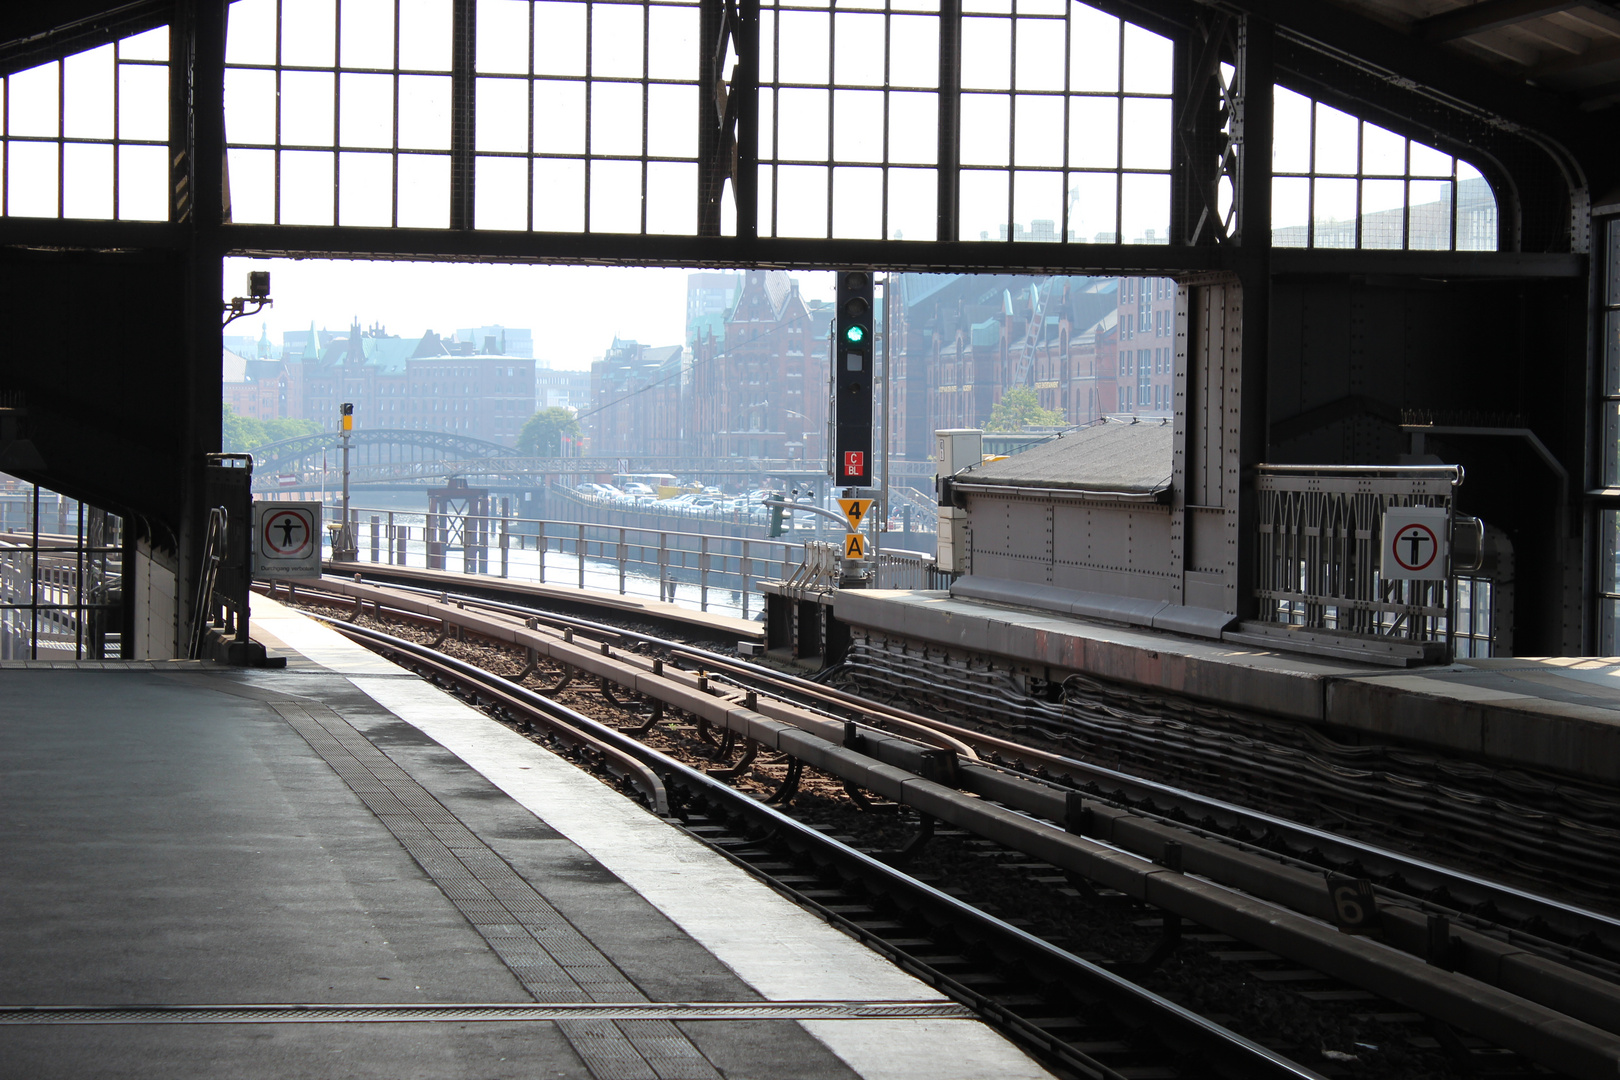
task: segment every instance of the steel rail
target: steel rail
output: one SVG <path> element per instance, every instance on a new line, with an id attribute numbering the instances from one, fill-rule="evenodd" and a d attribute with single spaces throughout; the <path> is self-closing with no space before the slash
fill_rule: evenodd
<path id="1" fill-rule="evenodd" d="M 1180 1046 L 1194 1045 L 1205 1058 L 1237 1067 L 1239 1075 L 1287 1080 L 1322 1080 L 1321 1075 L 1120 976 L 956 899 L 747 795 L 596 720 L 498 676 L 415 643 L 329 617 L 315 616 L 353 639 L 422 660 L 482 695 L 500 699 L 521 713 L 543 717 L 542 722 L 634 760 L 666 786 L 679 783 L 764 824 L 770 830 L 835 857 L 839 863 L 906 894 L 1035 958 L 1096 994 L 1112 1001 L 1126 1000 L 1136 1011 L 1150 1013 L 1174 1034 L 1166 1042 Z M 1090 1076 L 1123 1080 L 1122 1075 L 1096 1059 L 1061 1043 L 1001 1006 L 985 1019 L 1040 1049 Z M 930 981 L 984 1016 L 987 999 L 909 956 L 907 966 L 927 973 Z M 743 861 L 733 858 L 736 864 L 760 873 Z M 791 886 L 776 886 L 792 895 Z"/>
<path id="2" fill-rule="evenodd" d="M 880 718 L 948 734 L 953 739 L 1025 761 L 1032 766 L 1063 770 L 1088 782 L 1114 788 L 1135 801 L 1157 800 L 1189 814 L 1228 820 L 1261 835 L 1270 834 L 1303 851 L 1318 850 L 1340 863 L 1384 868 L 1384 874 L 1405 876 L 1416 891 L 1431 892 L 1442 888 L 1471 903 L 1492 905 L 1527 921 L 1538 919 L 1573 939 L 1589 934 L 1620 948 L 1620 919 L 1363 841 L 1351 839 L 1293 821 L 1077 759 L 858 697 L 808 680 L 676 641 L 578 618 L 539 612 L 518 604 L 461 595 L 464 603 L 527 617 L 542 616 L 550 621 L 595 633 L 612 634 L 687 655 L 716 669 L 746 673 L 749 678 Z M 1405 892 L 1378 885 L 1383 897 L 1433 909 L 1440 907 Z M 388 587 L 442 597 L 444 592 L 405 585 Z M 1185 824 L 1150 813 L 1181 829 Z"/>
<path id="3" fill-rule="evenodd" d="M 1461 934 L 1471 959 L 1463 980 L 1443 974 L 1424 960 L 1424 921 L 1391 908 L 1383 917 L 1383 928 L 1400 950 L 1372 949 L 1323 927 L 1325 895 L 1320 877 L 1235 852 L 1233 845 L 1201 840 L 1180 826 L 1158 827 L 1131 811 L 1090 810 L 1102 829 L 1096 841 L 1048 824 L 1066 818 L 1072 796 L 988 768 L 965 766 L 962 772 L 977 774 L 972 797 L 904 770 L 872 765 L 863 741 L 851 750 L 782 723 L 767 721 L 757 735 L 767 744 L 924 813 L 1196 921 L 1437 1016 L 1543 1061 L 1585 1076 L 1610 1075 L 1620 1055 L 1609 1007 L 1617 996 L 1613 985 L 1536 957 L 1520 947 L 1506 948 Z M 743 720 L 752 738 L 759 715 L 723 707 L 702 713 L 730 728 Z M 625 668 L 619 676 L 646 692 L 651 684 L 622 659 L 601 662 Z M 1185 875 L 1156 866 L 1170 846 L 1186 859 Z M 487 637 L 499 621 L 471 622 L 473 632 Z M 690 695 L 673 688 L 687 710 L 698 707 Z M 1250 898 L 1276 894 L 1262 905 Z"/>

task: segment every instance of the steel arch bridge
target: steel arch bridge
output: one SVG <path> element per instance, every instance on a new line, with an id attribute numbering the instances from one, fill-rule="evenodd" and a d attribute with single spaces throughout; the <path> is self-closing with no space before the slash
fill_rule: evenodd
<path id="1" fill-rule="evenodd" d="M 449 433 L 402 429 L 369 429 L 351 433 L 350 468 L 366 468 L 515 456 L 514 448 L 485 440 Z M 322 466 L 322 453 L 329 454 L 341 448 L 341 435 L 336 432 L 322 432 L 266 444 L 252 450 L 256 477 L 267 477 L 272 474 L 318 472 Z"/>

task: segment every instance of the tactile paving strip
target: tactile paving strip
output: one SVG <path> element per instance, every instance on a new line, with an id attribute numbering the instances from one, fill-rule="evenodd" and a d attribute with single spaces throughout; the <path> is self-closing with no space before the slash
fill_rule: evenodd
<path id="1" fill-rule="evenodd" d="M 324 758 L 468 919 L 537 1001 L 549 1003 L 608 1003 L 647 1002 L 644 994 L 500 857 L 352 725 L 327 707 L 276 702 L 271 705 Z M 615 1020 L 570 1016 L 557 1019 L 558 1026 L 597 1080 L 719 1080 L 719 1074 L 670 1019 Z"/>
<path id="2" fill-rule="evenodd" d="M 0 1006 L 0 1026 L 116 1024 L 234 1024 L 441 1022 L 587 1021 L 598 1027 L 607 1022 L 746 1020 L 969 1019 L 974 1015 L 963 1006 L 950 1002 L 814 1002 L 626 1003 L 431 1005 L 322 1005 Z"/>

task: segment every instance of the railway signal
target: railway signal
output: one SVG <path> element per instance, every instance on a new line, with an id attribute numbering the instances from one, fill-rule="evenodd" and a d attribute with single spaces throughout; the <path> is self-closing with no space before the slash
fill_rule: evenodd
<path id="1" fill-rule="evenodd" d="M 832 470 L 837 486 L 872 487 L 872 422 L 874 365 L 873 360 L 873 273 L 867 270 L 841 270 L 837 275 L 833 375 L 835 431 Z"/>

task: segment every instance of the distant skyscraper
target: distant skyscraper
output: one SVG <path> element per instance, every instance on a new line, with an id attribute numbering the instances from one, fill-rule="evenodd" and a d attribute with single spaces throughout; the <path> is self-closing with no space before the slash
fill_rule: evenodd
<path id="1" fill-rule="evenodd" d="M 729 312 L 743 278 L 738 274 L 730 271 L 688 274 L 686 324 L 689 330 L 695 321 L 705 316 L 724 315 Z"/>

